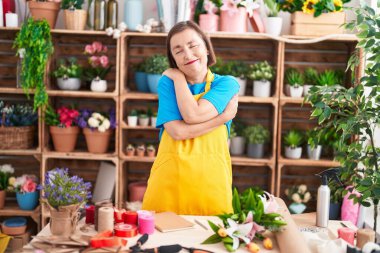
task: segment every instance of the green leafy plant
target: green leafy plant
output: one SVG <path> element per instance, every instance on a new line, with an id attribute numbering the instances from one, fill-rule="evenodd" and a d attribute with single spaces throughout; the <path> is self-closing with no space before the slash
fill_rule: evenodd
<path id="1" fill-rule="evenodd" d="M 229 137 L 232 138 L 237 136 L 237 133 L 236 133 L 234 124 L 232 122 L 230 129 L 230 133 Z"/>
<path id="2" fill-rule="evenodd" d="M 244 129 L 244 136 L 248 141 L 249 143 L 254 144 L 261 144 L 268 143 L 270 138 L 270 131 L 260 124 L 255 125 L 251 126 L 250 126 Z"/>
<path id="3" fill-rule="evenodd" d="M 289 147 L 294 148 L 300 147 L 303 143 L 304 139 L 302 133 L 298 130 L 292 129 L 286 134 L 285 134 L 284 138 L 284 142 L 285 146 Z"/>
<path id="4" fill-rule="evenodd" d="M 344 85 L 345 77 L 345 72 L 343 70 L 337 69 L 339 70 L 335 70 L 335 74 L 336 82 L 337 85 Z"/>
<path id="5" fill-rule="evenodd" d="M 139 114 L 137 110 L 134 109 L 130 111 L 129 116 L 138 116 Z"/>
<path id="6" fill-rule="evenodd" d="M 35 90 L 34 99 L 34 111 L 38 108 L 46 106 L 48 102 L 48 96 L 44 82 L 46 67 L 49 56 L 52 55 L 54 49 L 52 42 L 49 25 L 46 20 L 34 20 L 30 18 L 25 22 L 23 23 L 21 29 L 18 33 L 14 42 L 13 47 L 18 49 L 18 54 L 20 54 L 20 50 L 23 51 L 24 56 L 22 59 L 22 68 L 21 73 L 22 87 L 28 98 L 29 98 L 29 92 L 33 89 Z"/>
<path id="7" fill-rule="evenodd" d="M 146 59 L 145 72 L 149 74 L 161 74 L 170 67 L 166 56 L 162 55 L 154 55 Z"/>
<path id="8" fill-rule="evenodd" d="M 297 11 L 301 11 L 307 14 L 313 14 L 315 18 L 319 16 L 323 13 L 334 12 L 338 12 L 343 11 L 343 5 L 351 0 L 341 0 L 337 1 L 331 0 L 322 0 L 318 1 L 314 0 L 276 0 L 279 4 L 279 8 L 283 11 L 292 13 Z"/>
<path id="9" fill-rule="evenodd" d="M 230 61 L 224 64 L 225 72 L 229 73 L 227 74 L 238 78 L 246 78 L 248 69 L 248 65 L 245 62 L 241 61 Z"/>
<path id="10" fill-rule="evenodd" d="M 66 60 L 62 59 L 61 58 L 58 64 L 58 68 L 53 72 L 52 73 L 53 76 L 57 78 L 65 78 L 63 79 L 72 78 L 81 78 L 83 69 L 81 65 L 77 64 L 77 59 L 73 57 L 73 58 L 68 59 L 68 63 L 67 65 Z"/>
<path id="11" fill-rule="evenodd" d="M 226 67 L 225 68 L 226 63 L 224 62 L 222 58 L 218 57 L 216 59 L 216 63 L 212 66 L 210 67 L 211 71 L 220 75 L 229 75 L 229 74 Z"/>
<path id="12" fill-rule="evenodd" d="M 330 198 L 330 202 L 333 203 L 341 203 L 343 199 L 343 195 L 344 187 L 340 185 L 334 180 L 329 180 L 328 185 L 330 189 L 331 193 Z"/>
<path id="13" fill-rule="evenodd" d="M 304 70 L 304 76 L 305 84 L 312 85 L 317 85 L 317 83 L 318 73 L 316 69 L 309 67 Z"/>
<path id="14" fill-rule="evenodd" d="M 145 72 L 146 68 L 146 65 L 147 59 L 144 59 L 143 61 L 137 64 L 133 65 L 133 68 L 135 72 Z"/>
<path id="15" fill-rule="evenodd" d="M 244 133 L 245 125 L 244 123 L 238 120 L 234 120 L 236 121 L 233 121 L 231 125 L 231 130 L 233 127 L 233 130 L 236 135 L 233 137 L 239 136 L 243 136 Z"/>
<path id="16" fill-rule="evenodd" d="M 318 145 L 320 145 L 320 139 L 318 138 L 318 134 L 319 132 L 317 128 L 313 128 L 315 129 L 311 129 L 307 131 L 306 130 L 306 135 L 307 143 L 312 147 L 310 148 L 314 148 Z"/>
<path id="17" fill-rule="evenodd" d="M 275 75 L 275 69 L 266 61 L 262 61 L 264 62 L 261 62 L 251 65 L 248 71 L 248 75 L 247 75 L 249 79 L 254 80 L 264 81 L 265 80 L 270 81 L 274 79 Z"/>
<path id="18" fill-rule="evenodd" d="M 379 29 L 380 25 L 380 16 L 376 14 L 375 10 L 362 3 L 360 8 L 355 9 L 356 19 L 346 25 L 347 29 L 357 29 L 359 41 L 356 47 L 356 53 L 352 55 L 348 63 L 348 67 L 355 73 L 355 69 L 358 65 L 361 55 L 358 50 L 363 50 L 364 54 L 368 56 L 364 72 L 364 76 L 357 82 L 355 86 L 347 89 L 341 86 L 323 87 L 319 87 L 309 95 L 308 99 L 312 106 L 311 118 L 318 118 L 319 128 L 327 128 L 331 127 L 338 131 L 342 131 L 338 142 L 341 149 L 341 154 L 337 158 L 341 165 L 341 178 L 354 187 L 350 191 L 354 189 L 360 193 L 360 196 L 354 194 L 350 194 L 350 198 L 366 207 L 373 206 L 374 210 L 374 229 L 376 232 L 377 226 L 378 205 L 380 201 L 380 169 L 379 165 L 380 157 L 380 149 L 375 146 L 374 133 L 376 124 L 380 124 L 380 90 L 379 86 L 380 80 L 380 33 Z M 364 91 L 365 88 L 370 89 L 367 95 Z M 346 143 L 346 139 L 351 139 L 351 143 Z M 347 193 L 346 189 L 343 194 Z"/>
<path id="19" fill-rule="evenodd" d="M 61 5 L 61 9 L 75 10 L 76 9 L 82 9 L 82 6 L 84 2 L 83 0 L 62 0 Z"/>
<path id="20" fill-rule="evenodd" d="M 278 3 L 274 0 L 264 0 L 264 3 L 267 7 L 269 11 L 268 16 L 269 17 L 276 17 L 278 16 L 279 8 L 280 8 Z"/>
<path id="21" fill-rule="evenodd" d="M 289 84 L 289 85 L 297 88 L 297 87 L 305 85 L 304 84 L 304 78 L 303 74 L 296 69 L 292 68 L 288 68 L 285 73 L 285 79 L 287 84 Z"/>
<path id="22" fill-rule="evenodd" d="M 325 70 L 325 71 L 319 74 L 317 78 L 317 84 L 321 86 L 332 86 L 337 84 L 337 80 L 335 72 L 332 70 Z"/>

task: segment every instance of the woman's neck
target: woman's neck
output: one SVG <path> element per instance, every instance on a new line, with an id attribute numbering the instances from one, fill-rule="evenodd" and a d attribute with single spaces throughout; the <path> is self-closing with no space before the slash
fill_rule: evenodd
<path id="1" fill-rule="evenodd" d="M 208 73 L 208 69 L 207 68 L 201 73 L 197 73 L 196 75 L 192 76 L 186 76 L 186 79 L 188 83 L 193 84 L 197 84 L 202 83 L 206 81 L 207 73 Z"/>

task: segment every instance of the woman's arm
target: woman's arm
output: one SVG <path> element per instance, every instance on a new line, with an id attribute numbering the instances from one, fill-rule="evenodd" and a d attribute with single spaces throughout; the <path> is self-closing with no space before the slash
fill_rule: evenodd
<path id="1" fill-rule="evenodd" d="M 184 75 L 181 71 L 177 69 L 172 68 L 167 70 L 162 74 L 167 76 L 173 80 L 174 84 L 175 90 L 178 106 L 185 123 L 189 124 L 193 124 L 205 122 L 210 120 L 216 117 L 219 114 L 214 105 L 207 100 L 201 98 L 199 101 L 195 100 L 193 96 L 188 87 L 186 79 Z"/>
<path id="2" fill-rule="evenodd" d="M 238 97 L 234 96 L 229 103 L 223 113 L 206 122 L 195 124 L 188 124 L 183 121 L 177 120 L 168 122 L 164 124 L 165 129 L 172 138 L 176 140 L 180 140 L 191 139 L 205 134 L 213 130 L 228 121 L 234 118 L 237 112 L 238 102 Z"/>

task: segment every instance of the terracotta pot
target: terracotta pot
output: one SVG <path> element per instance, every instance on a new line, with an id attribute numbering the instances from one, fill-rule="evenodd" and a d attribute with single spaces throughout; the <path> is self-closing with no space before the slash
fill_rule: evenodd
<path id="1" fill-rule="evenodd" d="M 113 132 L 113 130 L 109 129 L 108 130 L 104 132 L 100 132 L 97 130 L 92 130 L 89 128 L 84 128 L 83 131 L 85 138 L 87 146 L 89 152 L 97 154 L 106 153 L 108 149 L 111 136 Z"/>
<path id="2" fill-rule="evenodd" d="M 6 192 L 5 190 L 1 190 L 0 193 L 0 209 L 3 209 L 4 208 L 5 200 Z"/>
<path id="3" fill-rule="evenodd" d="M 128 156 L 134 156 L 135 154 L 135 150 L 126 150 L 127 157 Z"/>
<path id="4" fill-rule="evenodd" d="M 54 29 L 56 22 L 59 10 L 60 10 L 60 2 L 46 2 L 32 1 L 28 1 L 31 14 L 33 18 L 33 19 L 37 20 L 46 19 L 51 29 Z"/>
<path id="5" fill-rule="evenodd" d="M 140 149 L 137 149 L 137 156 L 140 157 L 144 157 L 145 155 L 145 148 L 144 150 Z"/>
<path id="6" fill-rule="evenodd" d="M 145 182 L 133 182 L 128 185 L 129 197 L 129 201 L 133 202 L 134 201 L 142 201 L 147 187 L 147 183 Z"/>
<path id="7" fill-rule="evenodd" d="M 79 132 L 79 128 L 78 126 L 74 126 L 66 128 L 63 128 L 55 126 L 50 126 L 50 133 L 52 137 L 54 148 L 56 151 L 61 152 L 72 152 L 75 148 L 76 143 Z"/>
<path id="8" fill-rule="evenodd" d="M 64 10 L 64 17 L 65 25 L 66 29 L 75 30 L 84 30 L 86 25 L 87 15 L 87 11 L 85 10 L 79 10 L 75 9 L 77 10 Z"/>
<path id="9" fill-rule="evenodd" d="M 150 157 L 154 157 L 156 153 L 156 151 L 154 150 L 147 150 L 147 156 Z"/>

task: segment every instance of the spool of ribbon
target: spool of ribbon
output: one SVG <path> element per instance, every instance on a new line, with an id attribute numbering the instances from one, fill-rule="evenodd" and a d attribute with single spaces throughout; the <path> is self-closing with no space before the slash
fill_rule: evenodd
<path id="1" fill-rule="evenodd" d="M 137 225 L 138 221 L 138 216 L 137 212 L 131 211 L 126 211 L 124 214 L 124 223 L 128 224 Z"/>
<path id="2" fill-rule="evenodd" d="M 137 210 L 138 216 L 138 223 L 139 233 L 142 234 L 153 234 L 154 232 L 155 225 L 154 222 L 154 217 L 152 213 L 148 211 L 142 210 L 138 211 Z"/>
<path id="3" fill-rule="evenodd" d="M 114 222 L 117 223 L 123 223 L 124 221 L 124 213 L 127 211 L 124 209 L 119 209 L 115 208 L 114 211 Z"/>
<path id="4" fill-rule="evenodd" d="M 352 229 L 347 227 L 343 227 L 338 229 L 338 237 L 344 240 L 352 245 L 354 245 L 355 233 L 356 232 Z"/>
<path id="5" fill-rule="evenodd" d="M 88 224 L 94 224 L 95 210 L 95 206 L 93 205 L 88 205 L 90 206 L 86 206 L 86 216 L 85 223 Z"/>
<path id="6" fill-rule="evenodd" d="M 98 220 L 99 220 L 98 216 L 99 208 L 104 207 L 113 207 L 113 205 L 111 201 L 112 200 L 105 200 L 97 202 L 95 204 L 95 214 L 94 218 L 95 226 L 95 230 L 99 231 L 98 230 Z"/>
<path id="7" fill-rule="evenodd" d="M 107 230 L 113 230 L 114 226 L 114 219 L 113 221 L 114 215 L 114 211 L 112 207 L 102 207 L 99 209 L 98 222 L 98 231 L 101 232 Z"/>
<path id="8" fill-rule="evenodd" d="M 128 237 L 128 238 L 136 236 L 138 234 L 138 230 L 136 225 L 127 224 L 121 223 L 119 223 L 115 225 L 114 232 L 115 236 L 122 237 Z"/>

